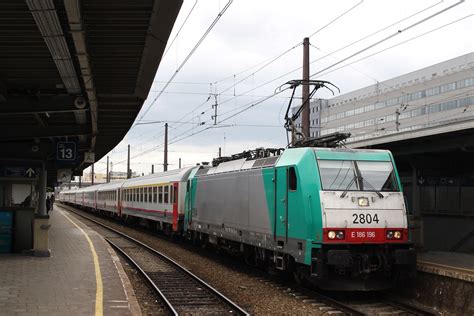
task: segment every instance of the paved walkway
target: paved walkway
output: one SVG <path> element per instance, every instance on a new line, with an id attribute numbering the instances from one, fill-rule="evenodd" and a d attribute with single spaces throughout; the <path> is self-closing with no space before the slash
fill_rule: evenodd
<path id="1" fill-rule="evenodd" d="M 20 255 L 0 255 L 0 315 L 139 315 L 140 311 L 128 279 L 117 256 L 103 238 L 76 219 L 62 210 L 59 206 L 55 205 L 55 209 L 51 214 L 50 242 L 51 258 L 38 258 Z"/>

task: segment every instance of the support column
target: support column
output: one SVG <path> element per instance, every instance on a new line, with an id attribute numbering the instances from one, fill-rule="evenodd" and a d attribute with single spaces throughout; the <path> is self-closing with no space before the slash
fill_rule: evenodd
<path id="1" fill-rule="evenodd" d="M 37 214 L 41 216 L 47 215 L 46 206 L 46 197 L 47 177 L 47 170 L 46 172 L 45 164 L 43 164 L 39 181 L 38 192 L 38 205 Z"/>
<path id="2" fill-rule="evenodd" d="M 418 184 L 418 179 L 416 166 L 412 165 L 412 189 L 412 202 L 411 209 L 412 215 L 416 216 L 420 216 L 421 215 L 420 202 L 420 190 Z"/>
<path id="3" fill-rule="evenodd" d="M 50 257 L 49 240 L 49 230 L 50 226 L 49 221 L 49 216 L 46 210 L 46 198 L 47 176 L 47 172 L 45 163 L 43 163 L 41 175 L 39 181 L 38 191 L 39 194 L 37 214 L 35 214 L 33 229 L 34 238 L 33 251 L 33 256 L 44 257 Z"/>
<path id="4" fill-rule="evenodd" d="M 408 217 L 410 234 L 410 237 L 414 244 L 417 249 L 422 249 L 424 246 L 424 238 L 423 219 L 421 216 L 421 202 L 420 189 L 418 183 L 418 171 L 415 165 L 411 163 L 412 173 L 411 182 L 412 185 L 411 190 L 412 198 L 411 209 L 411 213 Z"/>

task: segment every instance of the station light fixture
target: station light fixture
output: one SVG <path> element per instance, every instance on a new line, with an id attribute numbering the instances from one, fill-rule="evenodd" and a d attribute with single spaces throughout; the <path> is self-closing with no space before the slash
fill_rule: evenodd
<path id="1" fill-rule="evenodd" d="M 65 87 L 69 94 L 77 94 L 81 92 L 81 88 L 75 70 L 69 50 L 54 4 L 54 0 L 26 0 L 27 4 L 55 63 Z"/>

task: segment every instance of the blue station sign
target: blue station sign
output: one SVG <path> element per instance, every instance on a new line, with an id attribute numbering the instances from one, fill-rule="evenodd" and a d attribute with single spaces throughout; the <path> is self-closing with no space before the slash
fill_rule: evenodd
<path id="1" fill-rule="evenodd" d="M 57 142 L 56 158 L 58 161 L 67 162 L 72 162 L 76 161 L 77 152 L 76 151 L 76 143 L 74 142 Z"/>

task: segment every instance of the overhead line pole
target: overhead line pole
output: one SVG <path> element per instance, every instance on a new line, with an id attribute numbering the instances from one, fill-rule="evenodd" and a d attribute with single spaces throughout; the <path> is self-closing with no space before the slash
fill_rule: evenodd
<path id="1" fill-rule="evenodd" d="M 168 123 L 165 123 L 165 128 L 164 145 L 164 157 L 163 170 L 166 171 L 168 170 Z"/>
<path id="2" fill-rule="evenodd" d="M 110 182 L 109 171 L 109 156 L 107 156 L 107 162 L 106 181 L 108 183 Z"/>
<path id="3" fill-rule="evenodd" d="M 128 149 L 127 164 L 127 179 L 130 179 L 131 177 L 130 162 L 130 145 L 128 145 Z"/>
<path id="4" fill-rule="evenodd" d="M 94 179 L 95 175 L 94 170 L 94 164 L 92 164 L 91 167 L 91 185 L 94 185 Z"/>
<path id="5" fill-rule="evenodd" d="M 305 137 L 310 137 L 310 111 L 309 88 L 309 84 L 302 84 L 302 97 L 303 103 L 301 106 L 303 107 L 302 116 L 302 132 Z M 309 69 L 310 65 L 309 60 L 309 39 L 307 36 L 303 41 L 303 80 L 309 80 Z"/>

